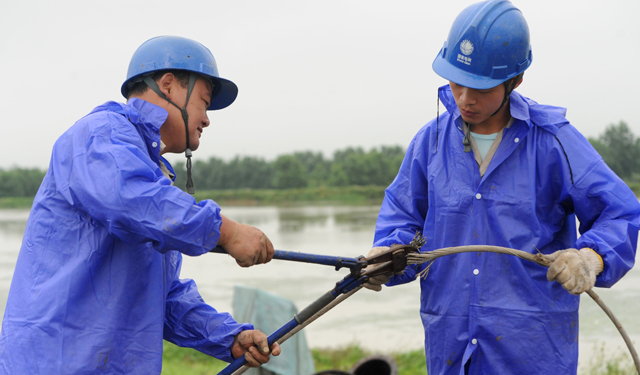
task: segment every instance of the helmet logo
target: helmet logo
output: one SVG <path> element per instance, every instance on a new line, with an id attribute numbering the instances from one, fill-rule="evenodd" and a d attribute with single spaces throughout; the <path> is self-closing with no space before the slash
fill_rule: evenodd
<path id="1" fill-rule="evenodd" d="M 460 49 L 463 54 L 467 56 L 471 54 L 473 52 L 474 48 L 472 42 L 466 39 L 462 41 L 460 45 Z"/>
<path id="2" fill-rule="evenodd" d="M 472 58 L 468 57 L 473 51 L 474 49 L 472 42 L 467 39 L 464 39 L 460 44 L 460 51 L 463 53 L 457 55 L 457 61 L 467 65 L 471 65 Z"/>

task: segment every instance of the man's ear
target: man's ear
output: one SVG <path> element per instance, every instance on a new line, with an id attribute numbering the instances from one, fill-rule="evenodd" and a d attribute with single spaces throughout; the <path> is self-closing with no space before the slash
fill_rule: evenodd
<path id="1" fill-rule="evenodd" d="M 168 72 L 163 75 L 158 81 L 158 85 L 161 92 L 164 93 L 167 98 L 171 99 L 171 92 L 173 88 L 173 85 L 176 80 L 176 78 L 172 73 Z"/>
<path id="2" fill-rule="evenodd" d="M 518 80 L 516 84 L 513 89 L 515 90 L 523 81 L 523 76 L 524 76 L 523 74 L 518 77 L 517 76 Z"/>

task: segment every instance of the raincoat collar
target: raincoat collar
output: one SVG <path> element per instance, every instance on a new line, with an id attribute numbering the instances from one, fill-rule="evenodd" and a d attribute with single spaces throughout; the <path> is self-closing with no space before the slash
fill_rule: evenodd
<path id="1" fill-rule="evenodd" d="M 165 122 L 168 116 L 168 112 L 164 109 L 158 106 L 138 98 L 132 98 L 127 103 L 123 103 L 111 101 L 95 108 L 91 113 L 106 111 L 115 112 L 127 118 L 130 123 L 134 125 L 147 147 L 147 151 L 152 160 L 157 164 L 160 165 L 159 146 L 161 141 L 160 136 L 159 129 Z M 161 159 L 165 164 L 169 164 L 165 159 Z"/>
<path id="2" fill-rule="evenodd" d="M 91 113 L 106 111 L 110 111 L 122 114 L 133 124 L 143 124 L 150 127 L 157 132 L 167 119 L 168 113 L 165 109 L 141 99 L 137 98 L 131 98 L 127 103 L 123 103 L 111 101 L 95 108 Z"/>
<path id="3" fill-rule="evenodd" d="M 567 112 L 565 108 L 546 105 L 541 105 L 534 101 L 528 98 L 523 96 L 514 90 L 510 96 L 510 111 L 511 115 L 514 119 L 523 121 L 530 129 L 534 124 L 555 135 L 560 127 L 569 123 L 565 116 Z M 450 89 L 449 85 L 444 85 L 439 88 L 439 98 L 456 123 L 461 116 Z"/>

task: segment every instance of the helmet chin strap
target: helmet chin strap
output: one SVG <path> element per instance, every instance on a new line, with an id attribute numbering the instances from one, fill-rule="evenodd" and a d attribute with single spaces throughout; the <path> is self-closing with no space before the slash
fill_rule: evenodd
<path id="1" fill-rule="evenodd" d="M 190 73 L 186 101 L 184 107 L 180 107 L 179 105 L 167 98 L 165 94 L 160 89 L 156 82 L 149 76 L 144 77 L 144 81 L 150 89 L 163 99 L 167 101 L 176 107 L 181 111 L 183 120 L 185 124 L 186 136 L 186 144 L 185 155 L 187 159 L 186 163 L 187 175 L 187 190 L 189 194 L 194 194 L 195 192 L 194 186 L 191 174 L 191 164 L 192 151 L 190 148 L 188 121 L 188 113 L 186 108 L 198 77 L 196 73 Z"/>
<path id="2" fill-rule="evenodd" d="M 500 106 L 490 117 L 492 117 L 498 113 L 508 101 L 512 92 L 517 84 L 517 83 L 516 79 L 519 77 L 517 76 L 509 80 L 504 83 L 505 87 L 505 94 L 502 102 Z"/>
<path id="3" fill-rule="evenodd" d="M 502 102 L 500 106 L 490 117 L 492 117 L 498 113 L 504 106 L 509 100 L 511 94 L 517 84 L 517 80 L 518 76 L 504 82 L 505 88 L 505 94 Z M 471 152 L 471 144 L 470 140 L 471 134 L 470 136 L 472 124 L 465 122 L 467 126 L 467 130 L 463 139 L 464 152 Z"/>

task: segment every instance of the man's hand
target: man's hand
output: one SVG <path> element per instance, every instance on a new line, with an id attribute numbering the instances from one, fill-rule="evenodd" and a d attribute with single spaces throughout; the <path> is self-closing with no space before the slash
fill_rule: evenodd
<path id="1" fill-rule="evenodd" d="M 248 267 L 259 264 L 268 263 L 273 258 L 274 252 L 274 248 L 271 242 L 263 232 L 255 227 L 238 223 L 222 216 L 223 223 L 220 228 L 220 238 L 217 244 L 224 248 L 236 261 L 242 267 Z"/>
<path id="2" fill-rule="evenodd" d="M 583 248 L 579 251 L 576 249 L 569 249 L 557 251 L 550 255 L 553 262 L 549 268 L 547 274 L 548 281 L 556 281 L 562 284 L 563 287 L 572 294 L 577 295 L 591 289 L 595 285 L 596 277 L 603 269 L 603 262 L 601 257 L 593 250 L 589 248 Z"/>
<path id="3" fill-rule="evenodd" d="M 281 354 L 281 349 L 278 343 L 274 343 L 269 350 L 267 336 L 259 330 L 246 330 L 239 333 L 234 339 L 231 349 L 232 357 L 237 358 L 244 354 L 248 367 L 258 367 L 270 360 L 270 354 L 277 356 Z"/>
<path id="4" fill-rule="evenodd" d="M 381 291 L 382 285 L 388 283 L 392 274 L 391 272 L 383 274 L 372 277 L 365 283 L 363 285 L 365 288 L 376 291 Z M 367 258 L 376 255 L 390 249 L 387 247 L 373 247 L 367 255 Z M 367 266 L 368 268 L 373 266 Z"/>

